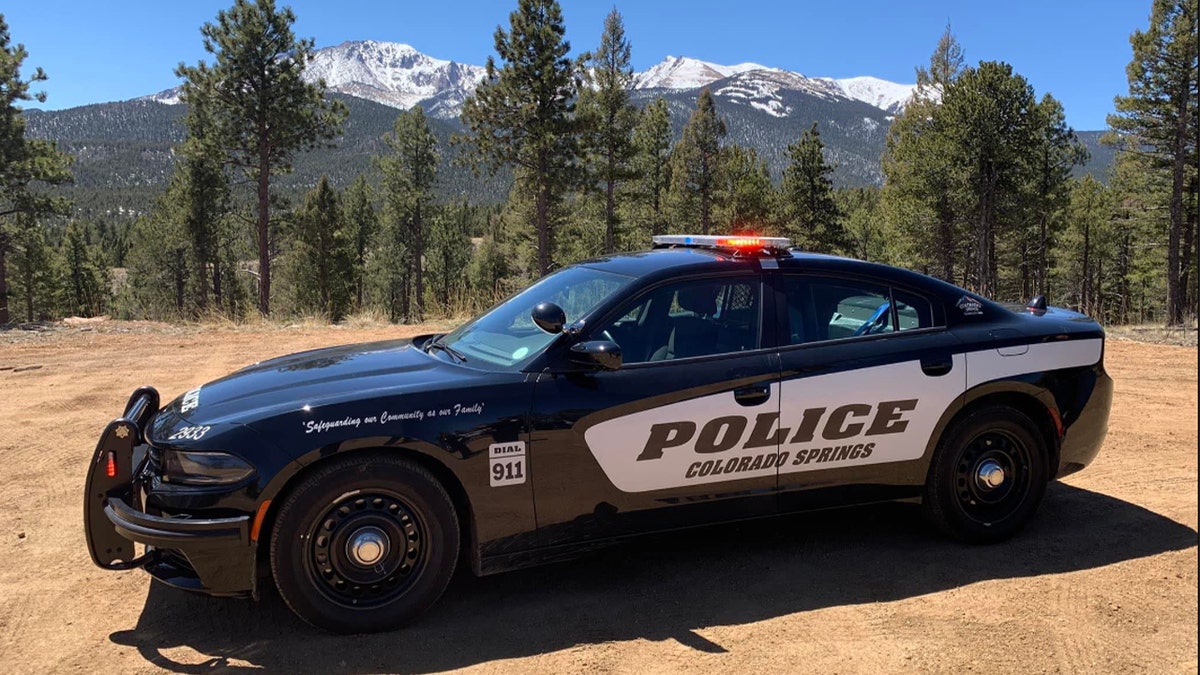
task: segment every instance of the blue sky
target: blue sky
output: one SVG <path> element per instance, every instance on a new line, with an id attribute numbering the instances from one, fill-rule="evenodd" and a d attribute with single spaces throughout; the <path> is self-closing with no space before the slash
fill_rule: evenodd
<path id="1" fill-rule="evenodd" d="M 842 77 L 869 75 L 904 83 L 914 82 L 914 66 L 926 62 L 948 20 L 962 45 L 969 63 L 985 60 L 1005 60 L 1030 81 L 1038 96 L 1048 92 L 1063 102 L 1069 123 L 1079 130 L 1103 129 L 1115 95 L 1128 93 L 1125 68 L 1131 56 L 1128 38 L 1132 31 L 1146 28 L 1151 0 L 1008 0 L 1001 2 L 935 0 L 826 2 L 747 0 L 628 0 L 616 3 L 624 18 L 636 69 L 643 70 L 671 54 L 727 64 L 749 61 L 817 76 Z M 198 28 L 232 0 L 116 0 L 9 0 L 2 9 L 14 40 L 25 44 L 30 54 L 25 66 L 42 66 L 51 78 L 42 85 L 49 98 L 42 108 L 55 109 L 146 95 L 178 84 L 171 71 L 181 61 L 193 63 L 205 57 Z M 442 0 L 434 3 L 403 0 L 279 0 L 295 9 L 297 35 L 314 38 L 318 47 L 363 39 L 405 42 L 434 57 L 481 65 L 492 51 L 492 34 L 517 4 L 514 0 Z M 593 47 L 598 40 L 604 15 L 615 5 L 611 0 L 563 0 L 568 37 L 575 52 Z"/>

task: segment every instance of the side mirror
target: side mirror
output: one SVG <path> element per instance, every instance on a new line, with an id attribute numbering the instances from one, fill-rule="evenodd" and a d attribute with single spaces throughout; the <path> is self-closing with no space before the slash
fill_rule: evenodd
<path id="1" fill-rule="evenodd" d="M 594 369 L 614 371 L 620 368 L 622 363 L 622 355 L 620 346 L 613 342 L 605 340 L 594 340 L 575 344 L 570 349 L 570 359 L 573 363 Z"/>
<path id="2" fill-rule="evenodd" d="M 566 316 L 564 310 L 556 304 L 548 302 L 544 302 L 536 305 L 531 312 L 531 317 L 534 323 L 538 328 L 547 333 L 552 335 L 556 335 L 562 332 L 566 321 Z"/>

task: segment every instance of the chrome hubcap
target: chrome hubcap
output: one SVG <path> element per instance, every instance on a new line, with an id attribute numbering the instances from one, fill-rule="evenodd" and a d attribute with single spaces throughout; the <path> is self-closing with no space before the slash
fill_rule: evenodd
<path id="1" fill-rule="evenodd" d="M 390 546 L 386 534 L 377 527 L 363 527 L 347 540 L 347 555 L 355 563 L 361 566 L 370 567 L 386 557 Z"/>
<path id="2" fill-rule="evenodd" d="M 1004 469 L 994 460 L 989 459 L 980 463 L 976 472 L 976 481 L 980 488 L 987 490 L 995 489 L 1004 483 L 1006 477 Z"/>

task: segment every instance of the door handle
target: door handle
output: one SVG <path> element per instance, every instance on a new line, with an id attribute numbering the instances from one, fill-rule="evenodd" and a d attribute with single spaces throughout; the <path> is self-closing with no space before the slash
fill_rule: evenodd
<path id="1" fill-rule="evenodd" d="M 943 376 L 951 371 L 953 367 L 953 360 L 950 358 L 935 358 L 931 359 L 921 359 L 921 370 L 927 375 L 933 377 Z"/>
<path id="2" fill-rule="evenodd" d="M 765 402 L 770 398 L 770 385 L 757 385 L 755 386 L 734 390 L 734 397 L 737 403 L 744 406 L 755 406 Z"/>

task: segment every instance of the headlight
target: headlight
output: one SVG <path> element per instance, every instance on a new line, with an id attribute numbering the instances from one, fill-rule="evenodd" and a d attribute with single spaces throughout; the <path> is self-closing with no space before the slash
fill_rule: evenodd
<path id="1" fill-rule="evenodd" d="M 193 485 L 215 485 L 235 483 L 251 475 L 255 469 L 240 458 L 228 453 L 208 451 L 187 451 L 172 449 L 163 450 L 161 469 L 163 482 Z"/>

